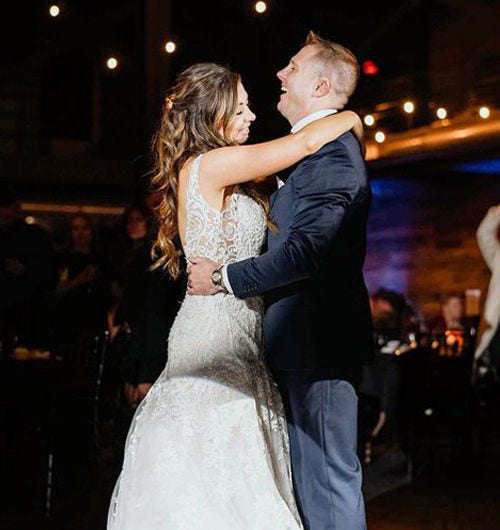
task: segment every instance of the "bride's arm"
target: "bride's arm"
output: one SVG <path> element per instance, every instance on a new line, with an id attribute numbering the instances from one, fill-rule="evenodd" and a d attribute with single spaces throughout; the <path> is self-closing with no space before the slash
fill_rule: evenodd
<path id="1" fill-rule="evenodd" d="M 327 143 L 334 140 L 351 129 L 363 146 L 363 127 L 360 117 L 354 111 L 346 110 L 314 121 L 301 129 L 297 132 L 274 140 L 252 145 L 244 145 L 219 148 L 205 153 L 201 162 L 200 173 L 213 189 L 222 189 L 228 186 L 251 181 L 260 181 L 280 171 L 317 151 Z"/>

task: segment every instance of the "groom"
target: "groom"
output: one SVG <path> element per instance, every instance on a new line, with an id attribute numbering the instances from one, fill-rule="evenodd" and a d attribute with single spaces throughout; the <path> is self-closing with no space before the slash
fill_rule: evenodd
<path id="1" fill-rule="evenodd" d="M 280 230 L 276 233 L 268 232 L 267 252 L 259 256 L 221 267 L 206 258 L 194 258 L 189 269 L 189 294 L 210 294 L 226 288 L 240 298 L 266 294 L 266 308 L 264 320 L 264 338 L 266 355 L 282 395 L 288 422 L 294 485 L 304 525 L 309 530 L 364 530 L 366 526 L 361 467 L 357 455 L 357 389 L 363 364 L 372 354 L 372 338 L 369 299 L 362 272 L 366 249 L 366 227 L 371 195 L 361 148 L 353 134 L 349 132 L 294 167 L 286 182 L 271 198 L 271 215 Z M 359 80 L 359 65 L 354 55 L 347 49 L 310 32 L 305 43 L 285 68 L 278 72 L 282 90 L 278 110 L 291 123 L 293 133 L 312 120 L 319 119 L 345 106 Z"/>

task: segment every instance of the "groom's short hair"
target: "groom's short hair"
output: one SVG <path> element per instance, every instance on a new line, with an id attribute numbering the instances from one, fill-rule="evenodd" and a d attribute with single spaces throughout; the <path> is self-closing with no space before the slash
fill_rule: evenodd
<path id="1" fill-rule="evenodd" d="M 356 88 L 360 77 L 360 66 L 357 58 L 353 52 L 341 44 L 322 38 L 318 33 L 311 30 L 307 36 L 303 46 L 313 45 L 318 48 L 317 56 L 324 65 L 329 74 L 333 77 L 334 84 L 336 92 L 348 98 L 350 97 Z"/>

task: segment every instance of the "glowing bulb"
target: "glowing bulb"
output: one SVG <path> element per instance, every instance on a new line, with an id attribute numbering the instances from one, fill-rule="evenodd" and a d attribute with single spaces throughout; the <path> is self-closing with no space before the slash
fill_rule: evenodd
<path id="1" fill-rule="evenodd" d="M 365 125 L 369 126 L 373 126 L 375 123 L 375 119 L 373 115 L 369 114 L 364 117 L 364 121 Z"/>
<path id="2" fill-rule="evenodd" d="M 440 119 L 445 119 L 447 116 L 447 111 L 445 108 L 441 107 L 436 110 L 436 116 Z"/>
<path id="3" fill-rule="evenodd" d="M 483 106 L 483 107 L 480 108 L 478 112 L 480 117 L 484 119 L 488 118 L 490 115 L 490 111 L 488 107 Z"/>
<path id="4" fill-rule="evenodd" d="M 267 5 L 266 2 L 262 1 L 259 1 L 255 3 L 254 8 L 256 12 L 260 14 L 264 13 L 267 9 Z"/>
<path id="5" fill-rule="evenodd" d="M 118 67 L 118 60 L 114 57 L 110 57 L 106 62 L 107 67 L 112 70 Z"/>
<path id="6" fill-rule="evenodd" d="M 414 113 L 415 107 L 412 101 L 406 101 L 403 106 L 404 111 L 408 114 Z"/>
<path id="7" fill-rule="evenodd" d="M 172 41 L 168 41 L 165 45 L 165 51 L 170 54 L 174 52 L 176 49 L 176 44 Z"/>
<path id="8" fill-rule="evenodd" d="M 457 339 L 456 338 L 453 334 L 447 334 L 446 339 L 446 344 L 450 346 L 451 346 L 455 343 Z"/>
<path id="9" fill-rule="evenodd" d="M 54 4 L 50 6 L 49 11 L 50 16 L 55 17 L 57 17 L 60 13 L 60 7 Z"/>
<path id="10" fill-rule="evenodd" d="M 381 131 L 377 131 L 374 138 L 377 143 L 383 143 L 385 140 L 385 134 Z"/>

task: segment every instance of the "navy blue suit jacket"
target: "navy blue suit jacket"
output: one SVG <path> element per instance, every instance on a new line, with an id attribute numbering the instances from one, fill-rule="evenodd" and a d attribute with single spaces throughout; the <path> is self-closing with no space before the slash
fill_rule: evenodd
<path id="1" fill-rule="evenodd" d="M 235 295 L 240 298 L 265 294 L 266 310 L 264 321 L 264 336 L 266 355 L 272 368 L 278 370 L 312 370 L 321 378 L 345 379 L 358 386 L 362 364 L 372 356 L 372 325 L 368 294 L 363 275 L 363 267 L 366 251 L 366 228 L 371 198 L 371 192 L 365 164 L 357 139 L 349 132 L 325 146 L 315 154 L 304 159 L 293 169 L 286 183 L 271 196 L 271 216 L 280 230 L 276 233 L 268 232 L 266 252 L 257 257 L 230 264 L 226 272 Z"/>

